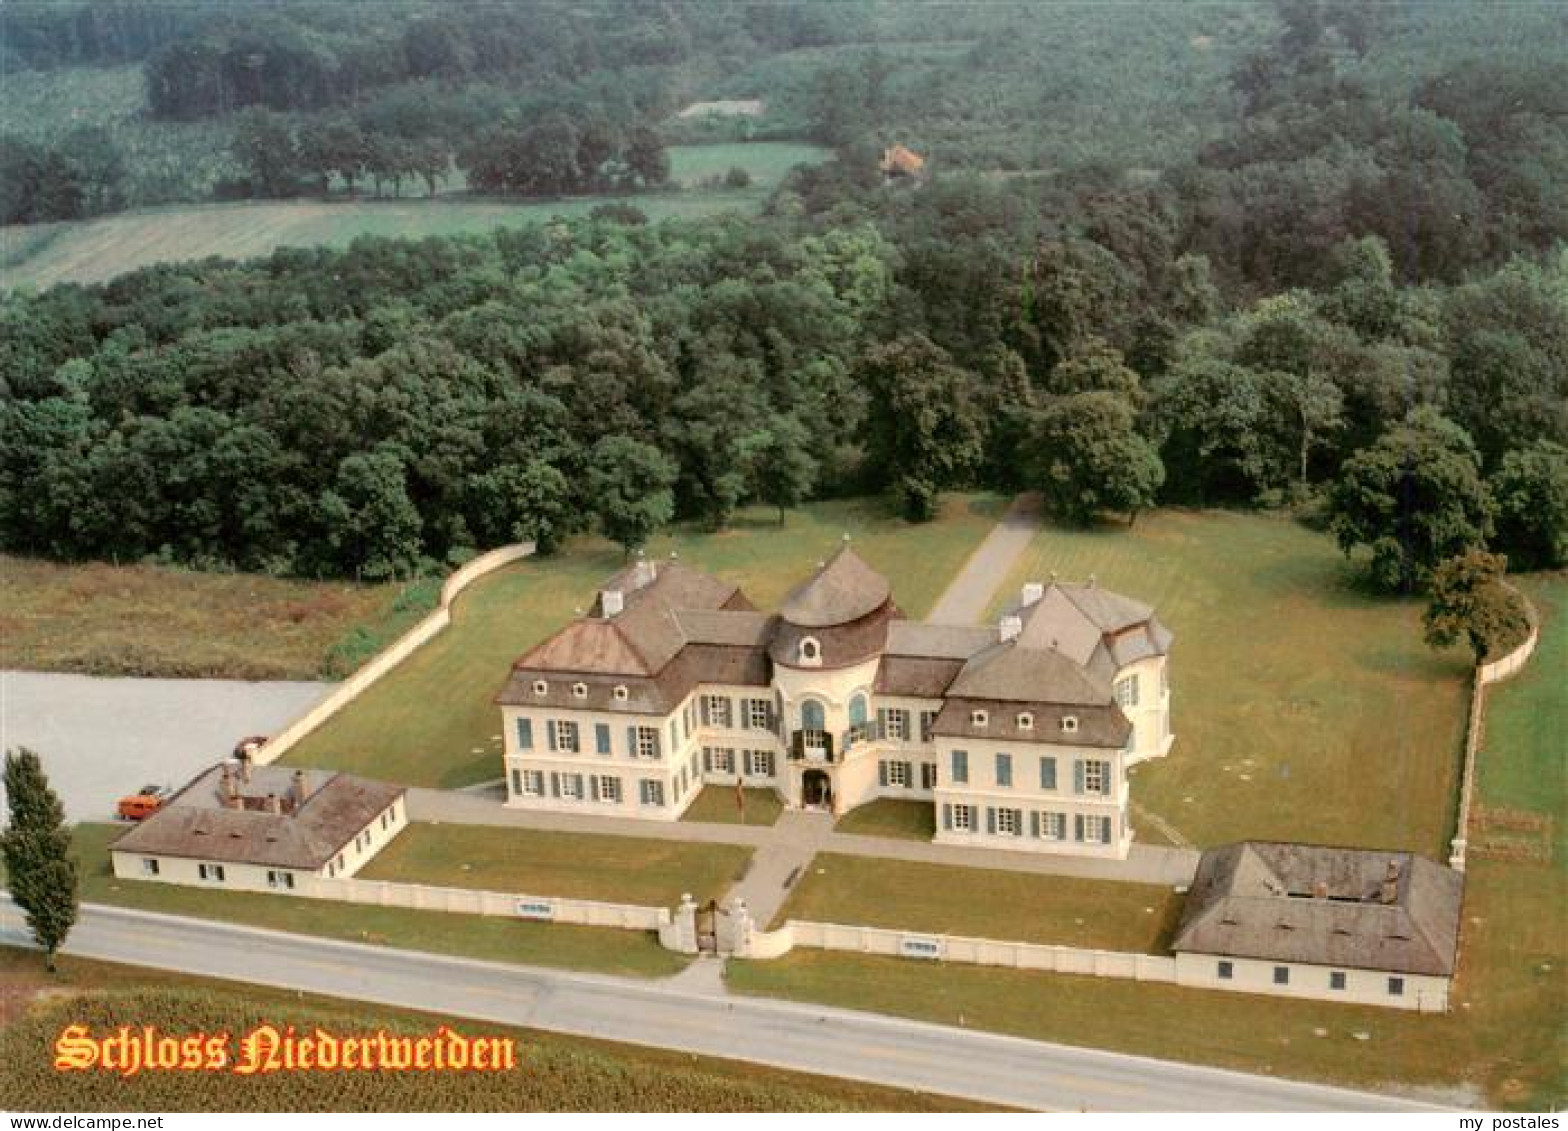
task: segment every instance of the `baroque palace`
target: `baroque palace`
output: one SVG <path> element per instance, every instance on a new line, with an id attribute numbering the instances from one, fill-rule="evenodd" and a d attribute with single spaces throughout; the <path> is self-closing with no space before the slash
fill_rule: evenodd
<path id="1" fill-rule="evenodd" d="M 1089 583 L 1025 585 L 1014 608 L 991 627 L 908 621 L 895 605 L 889 584 L 846 544 L 773 613 L 758 611 L 737 587 L 678 562 L 639 560 L 603 584 L 590 609 L 517 660 L 497 700 L 503 713 L 508 804 L 519 807 L 656 820 L 677 820 L 704 784 L 771 788 L 790 806 L 841 813 L 879 797 L 933 804 L 936 842 L 1004 849 L 1124 858 L 1132 843 L 1127 768 L 1170 750 L 1168 653 L 1172 637 L 1147 606 Z"/>

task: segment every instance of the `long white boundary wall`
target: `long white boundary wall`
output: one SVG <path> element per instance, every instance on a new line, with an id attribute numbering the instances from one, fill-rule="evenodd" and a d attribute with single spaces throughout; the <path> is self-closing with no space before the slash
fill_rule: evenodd
<path id="1" fill-rule="evenodd" d="M 469 914 L 644 931 L 658 931 L 671 921 L 670 911 L 664 908 L 481 890 L 354 878 L 332 879 L 302 876 L 288 895 L 368 905 Z"/>
<path id="2" fill-rule="evenodd" d="M 501 567 L 534 554 L 534 543 L 528 542 L 501 547 L 476 557 L 447 578 L 443 585 L 438 607 L 334 689 L 328 696 L 263 745 L 253 756 L 258 764 L 270 764 L 361 694 L 418 648 L 447 627 L 451 621 L 450 607 L 455 598 L 471 583 Z"/>

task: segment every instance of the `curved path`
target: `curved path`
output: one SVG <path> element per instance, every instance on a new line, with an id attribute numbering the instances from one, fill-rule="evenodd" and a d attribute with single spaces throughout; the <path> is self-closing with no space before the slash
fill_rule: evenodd
<path id="1" fill-rule="evenodd" d="M 1403 1099 L 983 1033 L 812 1005 L 717 995 L 692 978 L 663 984 L 454 958 L 87 904 L 65 951 L 83 956 L 489 1021 L 748 1061 L 1036 1110 L 1207 1111 L 1438 1111 Z M 21 917 L 7 900 L 0 902 L 0 944 L 26 945 Z"/>

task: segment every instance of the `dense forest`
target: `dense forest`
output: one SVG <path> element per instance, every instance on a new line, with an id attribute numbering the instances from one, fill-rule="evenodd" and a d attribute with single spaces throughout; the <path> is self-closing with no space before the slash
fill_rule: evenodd
<path id="1" fill-rule="evenodd" d="M 1367 559 L 1375 583 L 1394 590 L 1423 585 L 1440 561 L 1483 544 L 1508 554 L 1516 569 L 1568 561 L 1568 76 L 1524 36 L 1510 52 L 1445 50 L 1417 82 L 1384 82 L 1366 60 L 1409 49 L 1403 9 L 1292 1 L 1215 82 L 1213 127 L 1159 171 L 1082 160 L 1039 176 L 937 165 L 929 178 L 888 182 L 876 164 L 891 121 L 919 127 L 883 54 L 859 52 L 817 74 L 813 135 L 837 145 L 837 160 L 795 172 L 759 216 L 642 224 L 633 198 L 582 220 L 423 242 L 363 239 L 344 250 L 286 250 L 247 265 L 208 260 L 0 300 L 0 538 L 7 548 L 65 558 L 142 558 L 310 575 L 403 576 L 521 536 L 549 545 L 593 527 L 631 548 L 675 516 L 721 527 L 749 501 L 785 508 L 813 495 L 886 490 L 913 520 L 931 516 L 939 491 L 972 484 L 1039 489 L 1064 521 L 1125 520 L 1160 502 L 1296 508 Z M 409 36 L 447 45 L 416 56 L 474 77 L 544 68 L 565 101 L 469 133 L 396 127 L 405 143 L 440 134 L 478 182 L 511 191 L 552 193 L 657 182 L 656 102 L 578 100 L 607 60 L 668 78 L 660 52 L 745 55 L 762 45 L 832 44 L 864 32 L 871 5 L 733 6 L 701 30 L 706 5 L 632 6 L 614 37 L 565 19 L 522 56 L 463 31 L 466 7 L 440 20 L 413 3 L 356 29 L 342 12 L 314 29 L 308 74 L 249 86 L 225 62 L 243 37 L 235 27 L 154 20 L 109 48 L 46 26 L 12 43 L 32 66 L 65 65 L 92 49 L 157 68 L 196 43 L 209 50 L 164 113 L 242 109 L 235 130 L 295 161 L 274 187 L 254 164 L 255 191 L 288 193 L 320 172 L 298 162 L 318 133 L 361 128 L 390 107 L 461 107 L 495 89 L 454 81 L 411 101 Z M 298 30 L 301 5 L 277 4 L 265 26 Z M 378 72 L 364 61 L 379 51 L 402 62 Z"/>

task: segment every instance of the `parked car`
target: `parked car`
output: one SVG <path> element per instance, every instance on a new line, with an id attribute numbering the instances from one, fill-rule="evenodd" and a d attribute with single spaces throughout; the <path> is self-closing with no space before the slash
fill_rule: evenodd
<path id="1" fill-rule="evenodd" d="M 171 790 L 166 786 L 149 784 L 132 794 L 121 798 L 117 805 L 117 814 L 120 819 L 132 821 L 140 821 L 150 816 L 161 808 L 171 794 Z"/>

